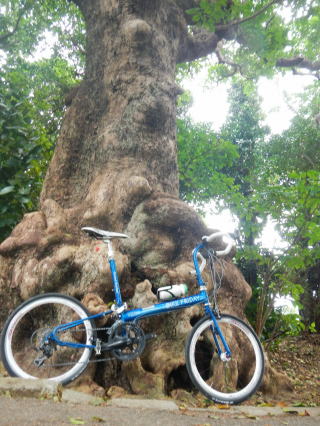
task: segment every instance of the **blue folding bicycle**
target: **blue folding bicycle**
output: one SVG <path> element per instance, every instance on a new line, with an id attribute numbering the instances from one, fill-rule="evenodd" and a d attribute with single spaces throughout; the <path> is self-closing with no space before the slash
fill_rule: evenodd
<path id="1" fill-rule="evenodd" d="M 172 299 L 143 308 L 129 309 L 122 300 L 112 245 L 113 238 L 129 238 L 125 235 L 89 227 L 81 229 L 90 236 L 103 241 L 108 246 L 108 257 L 114 289 L 115 301 L 110 310 L 91 316 L 83 305 L 73 297 L 55 293 L 41 294 L 26 301 L 13 311 L 5 323 L 1 336 L 0 348 L 2 362 L 10 375 L 30 379 L 45 378 L 66 384 L 78 377 L 85 369 L 89 362 L 105 361 L 101 354 L 108 351 L 116 358 L 122 361 L 129 361 L 140 356 L 145 346 L 147 339 L 156 336 L 144 332 L 138 322 L 144 318 L 190 307 L 197 304 L 204 305 L 204 316 L 193 327 L 186 342 L 185 353 L 187 370 L 194 385 L 205 395 L 213 401 L 226 404 L 237 404 L 249 398 L 259 387 L 264 373 L 264 356 L 260 342 L 253 330 L 243 321 L 230 315 L 220 314 L 216 301 L 216 293 L 222 282 L 217 283 L 215 263 L 223 256 L 229 253 L 234 243 L 229 239 L 224 250 L 214 252 L 209 243 L 215 239 L 223 237 L 224 233 L 218 232 L 203 238 L 201 243 L 193 251 L 193 259 L 199 292 L 190 296 Z M 213 308 L 207 290 L 207 284 L 203 281 L 201 273 L 206 263 L 209 263 L 213 287 Z M 108 326 L 97 328 L 94 321 L 104 319 Z"/>

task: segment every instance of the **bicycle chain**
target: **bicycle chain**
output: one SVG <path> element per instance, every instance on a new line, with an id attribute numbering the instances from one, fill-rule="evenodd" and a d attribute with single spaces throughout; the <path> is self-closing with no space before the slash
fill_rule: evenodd
<path id="1" fill-rule="evenodd" d="M 97 363 L 107 361 L 118 359 L 114 356 L 112 357 L 106 358 L 102 358 L 90 360 L 85 362 L 81 362 L 81 364 L 93 363 Z M 58 367 L 71 365 L 80 364 L 80 362 L 67 362 L 65 363 L 61 363 L 51 364 L 47 366 L 49 367 Z M 83 331 L 87 331 L 87 329 L 83 328 L 85 329 L 70 330 L 70 329 L 58 331 L 58 333 L 68 332 L 73 333 L 78 333 Z M 101 331 L 110 330 L 111 327 L 104 327 L 102 328 L 96 328 L 90 329 L 93 331 Z"/>
<path id="2" fill-rule="evenodd" d="M 116 357 L 113 357 L 109 358 L 105 358 L 90 360 L 86 362 L 75 362 L 63 363 L 49 364 L 48 367 L 58 367 L 71 365 L 80 364 L 98 363 L 101 362 L 113 360 L 117 359 Z"/>
<path id="3" fill-rule="evenodd" d="M 90 360 L 86 362 L 81 362 L 81 364 L 94 363 L 109 361 L 114 360 L 118 360 L 121 358 L 114 356 L 112 357 L 106 358 L 102 358 Z M 62 363 L 50 364 L 50 367 L 58 367 L 71 365 L 80 364 L 80 362 L 65 362 L 67 363 Z M 70 329 L 58 331 L 58 333 L 68 332 L 73 333 L 78 333 L 83 331 L 87 331 L 87 329 L 83 328 L 82 329 L 70 330 Z M 101 328 L 96 328 L 90 329 L 93 331 L 104 331 L 109 330 L 113 327 L 103 327 Z M 125 361 L 125 358 L 124 360 L 121 361 Z"/>
<path id="4" fill-rule="evenodd" d="M 87 329 L 85 328 L 80 329 L 72 330 L 69 328 L 70 329 L 62 330 L 58 330 L 58 333 L 60 333 L 68 331 L 72 333 L 74 333 L 82 331 L 87 331 Z M 92 328 L 91 331 L 98 331 L 109 330 L 112 328 L 110 327 L 104 327 L 102 328 Z"/>

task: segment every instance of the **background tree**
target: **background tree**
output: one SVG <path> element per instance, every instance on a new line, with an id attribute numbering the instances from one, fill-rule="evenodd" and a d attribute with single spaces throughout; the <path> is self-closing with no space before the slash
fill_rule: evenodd
<path id="1" fill-rule="evenodd" d="M 38 208 L 38 201 L 40 192 L 49 161 L 52 155 L 64 108 L 64 98 L 66 94 L 75 83 L 74 71 L 64 60 L 54 57 L 47 60 L 29 63 L 21 59 L 9 60 L 0 72 L 1 85 L 0 92 L 0 136 L 1 140 L 0 151 L 0 183 L 0 210 L 1 214 L 0 225 L 0 237 L 1 241 L 10 233 L 14 225 L 21 219 L 23 214 Z"/>
<path id="2" fill-rule="evenodd" d="M 228 208 L 239 222 L 240 236 L 240 249 L 237 253 L 237 263 L 253 290 L 253 294 L 246 311 L 260 336 L 265 331 L 265 337 L 293 330 L 299 331 L 303 326 L 308 327 L 312 324 L 319 324 L 315 317 L 318 298 L 317 281 L 317 265 L 319 261 L 319 253 L 314 245 L 320 239 L 317 233 L 318 191 L 317 172 L 312 169 L 318 166 L 318 125 L 314 119 L 317 103 L 317 89 L 313 87 L 313 96 L 308 92 L 301 97 L 302 106 L 297 111 L 297 115 L 289 129 L 281 135 L 270 136 L 262 122 L 263 118 L 257 93 L 253 85 L 243 81 L 236 81 L 230 92 L 230 110 L 225 124 L 220 131 L 212 131 L 208 125 L 190 125 L 190 119 L 178 121 L 181 170 L 190 170 L 189 173 L 180 173 L 181 188 L 188 192 L 188 184 L 191 191 L 189 196 L 198 206 L 205 195 L 206 201 L 214 199 L 222 209 Z M 293 322 L 289 324 L 283 317 L 273 313 L 276 298 L 280 295 L 293 297 L 300 309 L 304 323 L 297 321 L 298 317 L 291 317 Z M 273 219 L 278 224 L 277 228 L 287 246 L 274 252 L 264 247 L 260 240 L 266 222 Z M 213 148 L 214 142 L 223 141 L 220 158 Z M 195 155 L 205 146 L 214 157 Z M 237 155 L 228 156 L 230 143 L 236 149 Z M 198 163 L 196 172 L 188 167 L 193 161 Z M 180 138 L 181 121 L 188 131 L 181 132 L 184 137 Z M 229 163 L 224 164 L 221 158 L 228 159 Z M 210 184 L 210 177 L 213 178 L 214 185 Z"/>

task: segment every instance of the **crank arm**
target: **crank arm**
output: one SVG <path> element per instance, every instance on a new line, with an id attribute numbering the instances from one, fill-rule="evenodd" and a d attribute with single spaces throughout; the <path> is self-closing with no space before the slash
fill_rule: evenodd
<path id="1" fill-rule="evenodd" d="M 123 348 L 127 346 L 133 342 L 133 340 L 131 339 L 126 339 L 118 341 L 109 343 L 105 343 L 101 345 L 101 350 L 105 351 L 119 349 Z"/>

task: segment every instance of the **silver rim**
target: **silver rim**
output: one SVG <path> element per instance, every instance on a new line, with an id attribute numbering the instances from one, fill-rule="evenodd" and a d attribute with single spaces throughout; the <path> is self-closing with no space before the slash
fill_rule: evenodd
<path id="1" fill-rule="evenodd" d="M 214 389 L 205 382 L 199 372 L 196 364 L 195 353 L 196 344 L 202 332 L 214 323 L 209 319 L 201 324 L 197 329 L 192 337 L 189 350 L 190 364 L 193 375 L 196 381 L 205 393 L 212 396 L 215 399 L 224 402 L 230 402 L 237 400 L 244 399 L 254 391 L 258 385 L 260 381 L 264 363 L 260 347 L 255 337 L 249 329 L 235 319 L 230 317 L 222 317 L 219 321 L 219 325 L 222 323 L 229 323 L 241 330 L 246 336 L 250 342 L 255 355 L 256 368 L 252 377 L 248 384 L 242 389 L 238 391 L 230 393 L 225 393 Z"/>

